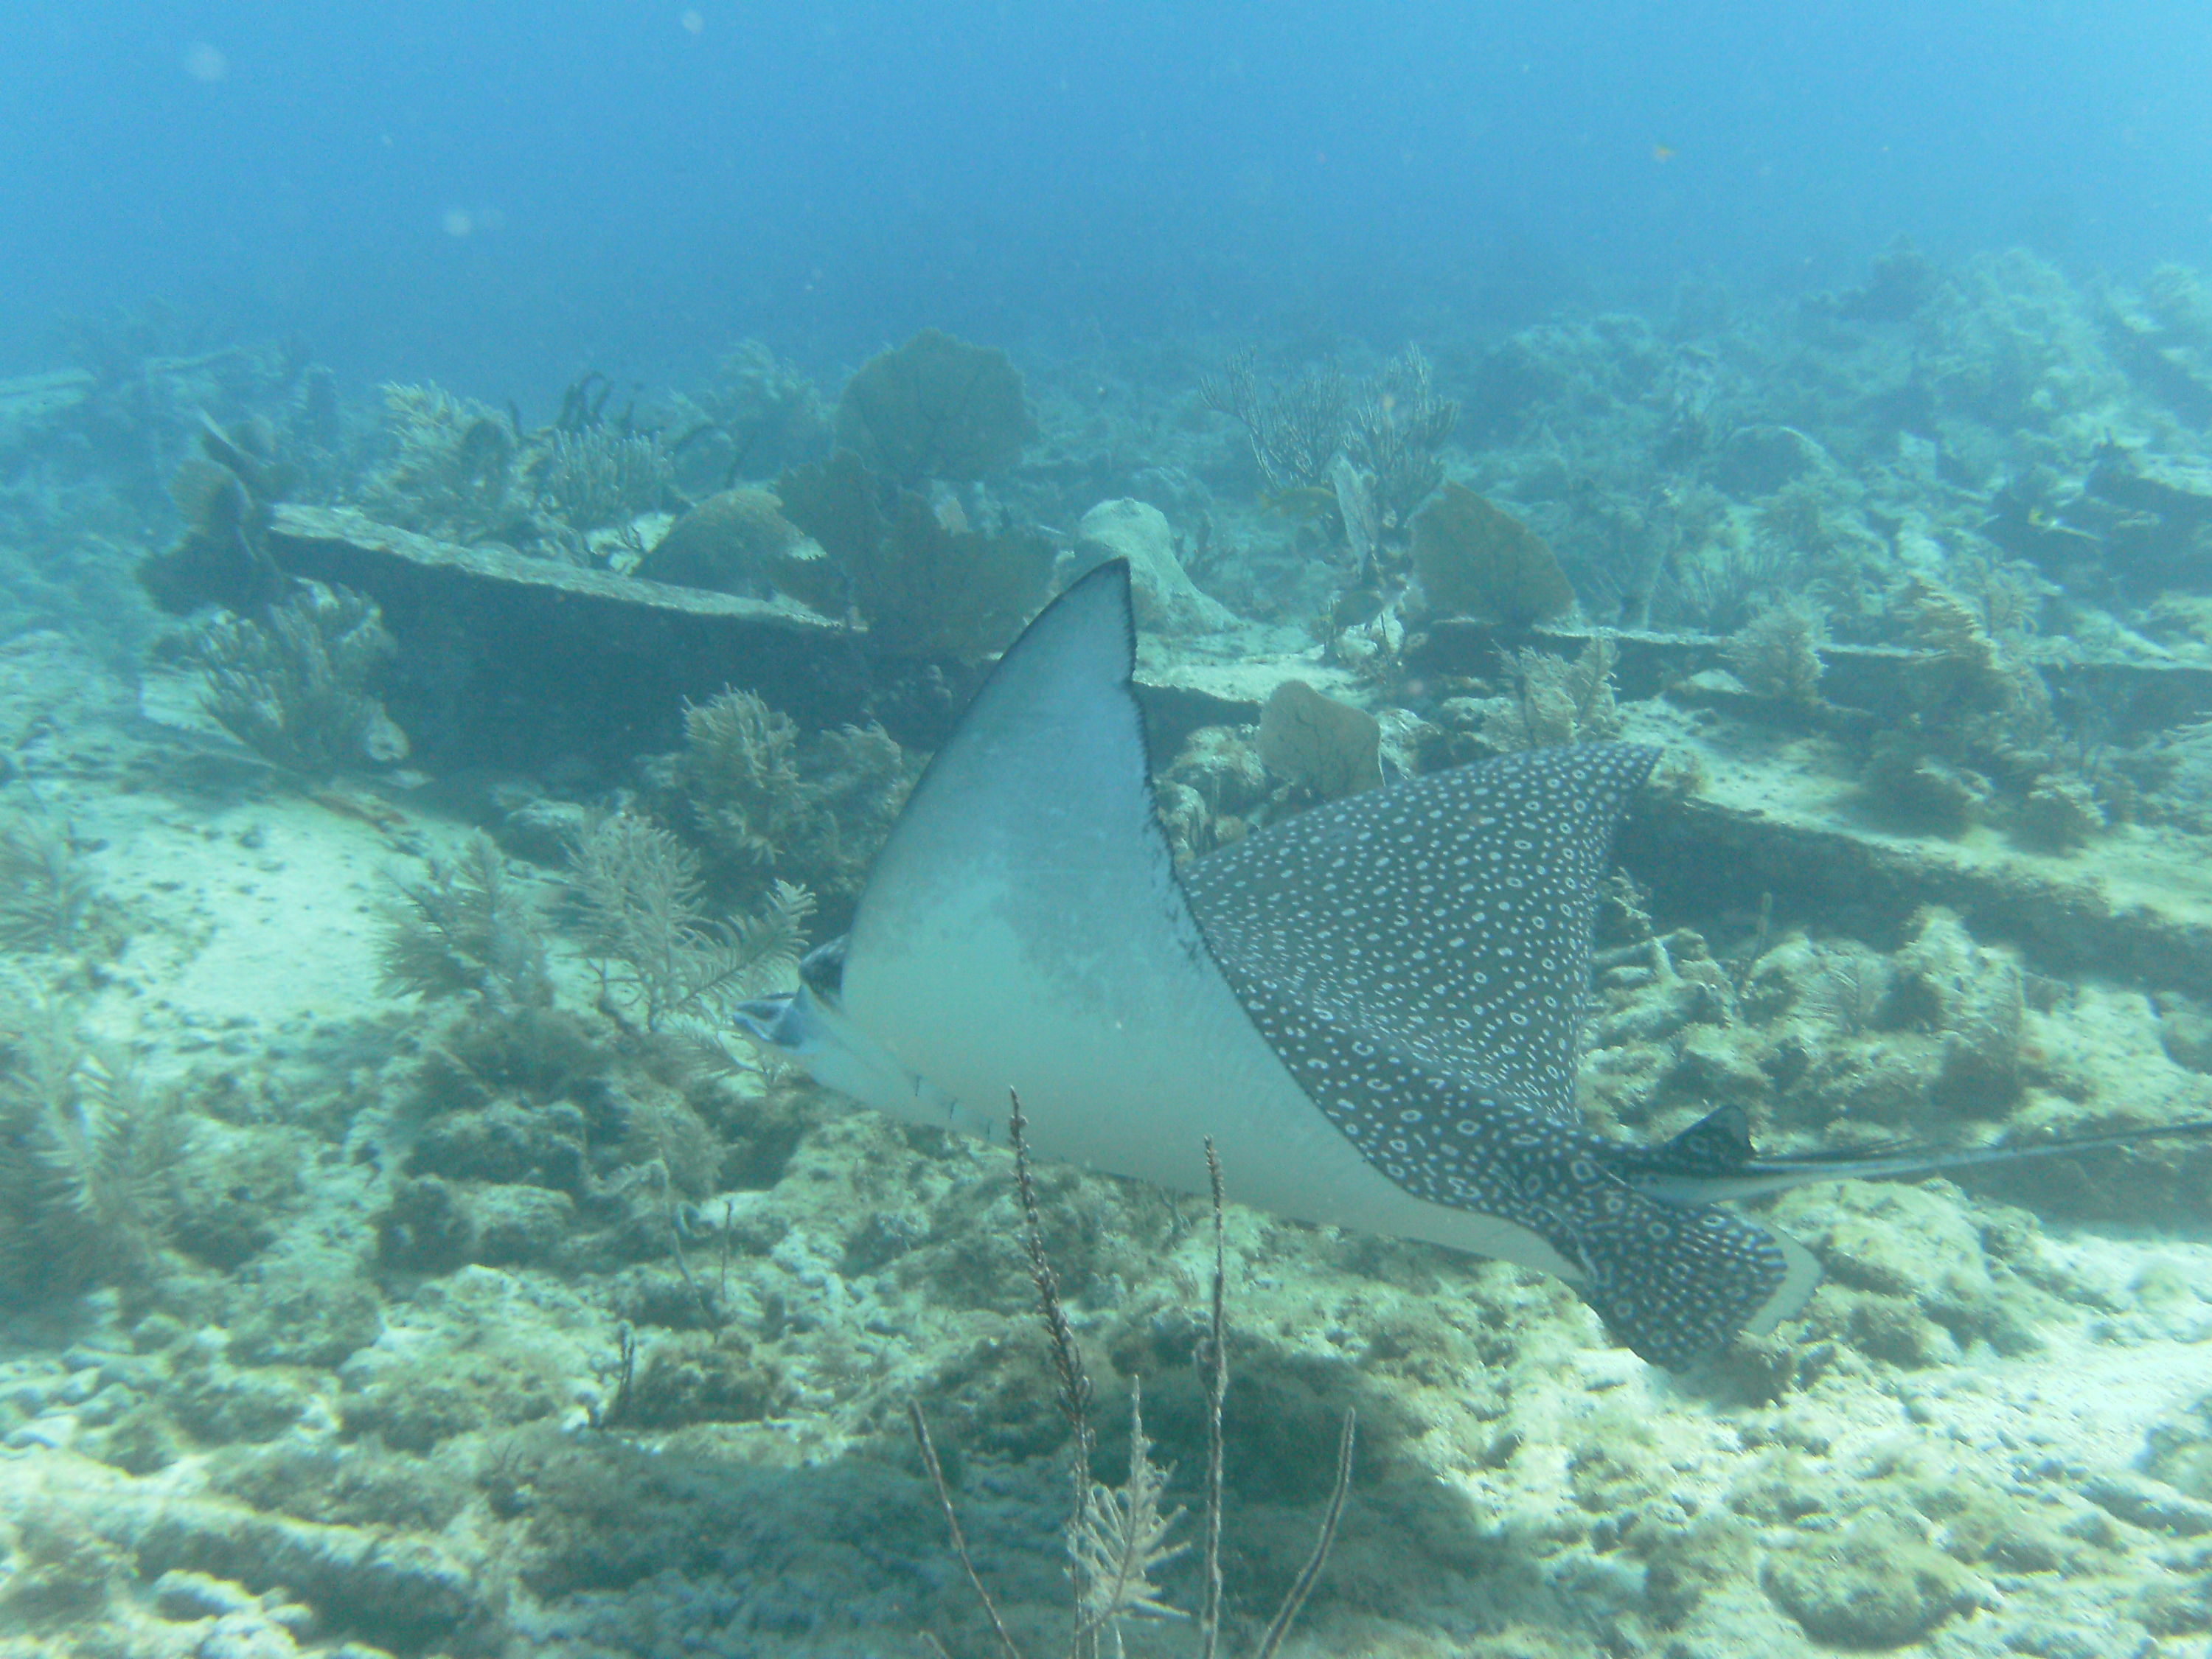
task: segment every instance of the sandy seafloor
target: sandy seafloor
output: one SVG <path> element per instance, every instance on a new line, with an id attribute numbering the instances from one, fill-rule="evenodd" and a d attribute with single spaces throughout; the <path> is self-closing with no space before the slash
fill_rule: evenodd
<path id="1" fill-rule="evenodd" d="M 472 830 L 429 784 L 394 775 L 309 788 L 246 752 L 165 675 L 133 678 L 49 630 L 0 647 L 0 726 L 13 732 L 16 811 L 61 824 L 99 898 L 70 949 L 19 952 L 9 1021 L 64 1030 L 71 1065 L 129 1069 L 171 1133 L 82 1293 L 27 1299 L 0 1321 L 0 1653 L 266 1656 L 292 1654 L 980 1654 L 994 1651 L 906 1437 L 909 1400 L 936 1424 L 978 1565 L 1031 1653 L 1063 1644 L 1064 1435 L 1035 1317 L 1006 1156 L 847 1109 L 792 1075 L 676 1076 L 592 1024 L 596 979 L 568 927 L 555 862 L 505 858 L 545 921 L 559 1028 L 534 1054 L 483 1057 L 465 1001 L 392 994 L 378 955 L 398 884 L 465 851 Z M 1671 1378 L 1618 1347 L 1565 1285 L 1520 1269 L 1231 1210 L 1227 1563 L 1234 1651 L 1244 1651 L 1309 1547 L 1343 1409 L 1363 1424 L 1357 1474 L 1334 1553 L 1288 1652 L 1401 1656 L 1789 1656 L 1847 1650 L 2140 1659 L 2212 1651 L 2212 1257 L 2197 1164 L 2171 1148 L 1996 1190 L 1943 1182 L 1813 1185 L 1766 1207 L 1829 1271 L 1807 1315 L 1692 1376 Z M 1603 959 L 1584 1080 L 1598 1121 L 1642 1133 L 1680 1127 L 1692 1103 L 1746 1097 L 1790 1133 L 1927 1131 L 1921 1100 L 1990 1042 L 1977 1010 L 2010 996 L 2005 1104 L 1968 1127 L 2084 1131 L 2212 1115 L 2212 1085 L 2174 1008 L 2124 976 L 2050 974 L 1932 908 L 1879 951 L 1882 975 L 1926 991 L 1911 1019 L 1844 1005 L 1837 963 L 1869 948 L 1791 925 L 1742 962 L 1676 931 L 1662 971 Z M 1209 1269 L 1207 1218 L 1187 1200 L 1053 1169 L 1042 1180 L 1048 1234 L 1096 1380 L 1109 1469 L 1128 1377 L 1145 1377 L 1147 1427 L 1187 1502 L 1203 1446 L 1190 1359 Z M 1836 785 L 1817 738 L 1781 746 L 1689 699 L 1629 704 L 1626 732 L 1704 755 L 1706 790 L 1818 817 Z M 2201 882 L 2193 831 L 2122 823 L 2070 858 L 2014 853 L 1978 830 L 1941 856 L 2008 864 L 2074 894 L 2104 848 L 2130 902 Z M 1185 1627 L 1131 1623 L 1128 1651 L 1186 1651 Z M 688 1187 L 670 1150 L 704 1133 L 719 1149 Z M 629 1395 L 617 1413 L 625 1331 L 637 1342 Z M 1163 1575 L 1170 1600 L 1189 1604 L 1188 1566 Z"/>

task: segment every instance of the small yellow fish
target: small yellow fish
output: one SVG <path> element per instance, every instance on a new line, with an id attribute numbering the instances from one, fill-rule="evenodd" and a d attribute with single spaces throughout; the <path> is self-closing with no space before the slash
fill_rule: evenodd
<path id="1" fill-rule="evenodd" d="M 1294 487 L 1261 496 L 1261 506 L 1267 512 L 1309 522 L 1322 520 L 1337 508 L 1335 493 L 1328 488 L 1308 485 Z"/>

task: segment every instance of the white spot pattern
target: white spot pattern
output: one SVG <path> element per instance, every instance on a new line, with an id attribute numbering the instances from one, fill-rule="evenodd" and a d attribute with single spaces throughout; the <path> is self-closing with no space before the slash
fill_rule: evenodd
<path id="1" fill-rule="evenodd" d="M 1618 821 L 1657 756 L 1648 747 L 1588 745 L 1518 754 L 1369 792 L 1314 809 L 1195 862 L 1184 874 L 1185 890 L 1213 956 L 1263 1036 L 1322 1112 L 1389 1178 L 1422 1199 L 1506 1218 L 1539 1232 L 1587 1272 L 1583 1291 L 1621 1337 L 1656 1364 L 1682 1365 L 1719 1347 L 1778 1285 L 1787 1265 L 1769 1234 L 1725 1211 L 1676 1208 L 1638 1194 L 1607 1168 L 1611 1146 L 1580 1127 L 1573 1109 L 1575 1042 L 1584 1001 L 1595 898 Z"/>

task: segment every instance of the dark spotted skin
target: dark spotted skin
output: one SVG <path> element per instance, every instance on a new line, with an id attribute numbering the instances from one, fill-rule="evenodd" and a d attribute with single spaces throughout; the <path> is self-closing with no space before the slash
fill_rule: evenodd
<path id="1" fill-rule="evenodd" d="M 1212 953 L 1264 1037 L 1317 1106 L 1374 1165 L 1416 1197 L 1510 1220 L 1541 1236 L 1586 1274 L 1579 1289 L 1616 1334 L 1648 1360 L 1677 1368 L 1711 1356 L 1775 1293 L 1789 1265 L 1771 1234 L 1725 1210 L 1664 1204 L 1631 1189 L 1608 1166 L 1615 1148 L 1581 1127 L 1573 1104 L 1576 1041 L 1584 1004 L 1595 898 L 1619 818 L 1657 757 L 1656 750 L 1626 745 L 1584 745 L 1510 756 L 1345 798 L 1253 835 L 1191 866 L 1183 883 Z"/>

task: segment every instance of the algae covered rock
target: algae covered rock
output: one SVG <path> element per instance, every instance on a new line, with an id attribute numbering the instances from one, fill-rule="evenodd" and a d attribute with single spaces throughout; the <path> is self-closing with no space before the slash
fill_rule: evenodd
<path id="1" fill-rule="evenodd" d="M 828 613 L 842 611 L 844 586 L 841 574 L 821 547 L 787 519 L 775 495 L 759 489 L 732 489 L 710 495 L 683 515 L 639 564 L 634 574 L 640 578 L 673 585 L 759 597 L 779 592 Z"/>
<path id="2" fill-rule="evenodd" d="M 1564 615 L 1576 603 L 1573 589 L 1547 544 L 1527 526 L 1462 484 L 1449 483 L 1412 520 L 1412 558 L 1431 614 L 1470 617 L 1511 628 L 1528 628 Z"/>
<path id="3" fill-rule="evenodd" d="M 1888 1648 L 1918 1640 L 1977 1601 L 1972 1577 L 1899 1518 L 1877 1510 L 1855 1516 L 1837 1533 L 1805 1533 L 1768 1557 L 1761 1578 L 1770 1597 L 1816 1640 L 1853 1648 Z"/>
<path id="4" fill-rule="evenodd" d="M 718 1333 L 680 1333 L 666 1338 L 654 1346 L 622 1407 L 619 1419 L 623 1425 L 667 1430 L 701 1422 L 752 1422 L 771 1414 L 781 1389 L 775 1370 L 756 1359 L 750 1344 L 735 1330 Z"/>
<path id="5" fill-rule="evenodd" d="M 424 1453 L 443 1440 L 467 1432 L 516 1426 L 556 1414 L 569 1403 L 570 1388 L 548 1356 L 517 1344 L 491 1344 L 467 1349 L 403 1358 L 375 1349 L 357 1356 L 341 1371 L 343 1429 L 348 1437 L 375 1437 L 392 1449 Z"/>
<path id="6" fill-rule="evenodd" d="M 2020 966 L 2008 956 L 1979 946 L 1956 916 L 1939 908 L 1923 913 L 1918 934 L 1899 956 L 1899 984 L 1893 994 L 1915 1024 L 1931 1027 L 1942 1036 L 1942 1062 L 1933 1096 L 1936 1103 L 1978 1115 L 2001 1112 L 2018 1096 L 2021 1085 L 2024 983 Z"/>
<path id="7" fill-rule="evenodd" d="M 1302 681 L 1291 680 L 1279 685 L 1264 708 L 1257 740 L 1258 752 L 1269 772 L 1327 800 L 1382 785 L 1380 758 L 1381 726 L 1371 714 L 1320 693 Z"/>
<path id="8" fill-rule="evenodd" d="M 1787 1195 L 1775 1206 L 1778 1223 L 1815 1249 L 1831 1277 L 1807 1313 L 1814 1334 L 1832 1334 L 1871 1358 L 1911 1370 L 1955 1363 L 1962 1352 L 1980 1342 L 2005 1355 L 2032 1352 L 2039 1345 L 2034 1322 L 2051 1310 L 2050 1298 L 2008 1267 L 2006 1254 L 2024 1254 L 2032 1248 L 2026 1239 L 2015 1243 L 1995 1224 L 1978 1223 L 1938 1188 L 1854 1182 L 1825 1194 L 1808 1188 Z"/>
<path id="9" fill-rule="evenodd" d="M 840 397 L 833 425 L 837 445 L 855 453 L 868 468 L 905 483 L 930 477 L 970 479 L 1005 466 L 1036 434 L 1021 374 L 1003 351 L 969 343 L 934 328 L 923 330 L 901 347 L 878 354 L 855 373 Z"/>
<path id="10" fill-rule="evenodd" d="M 1139 626 L 1148 633 L 1178 635 L 1216 633 L 1235 627 L 1237 618 L 1226 607 L 1198 590 L 1175 556 L 1172 530 L 1162 512 L 1145 501 L 1125 498 L 1097 503 L 1080 520 L 1073 578 L 1112 557 L 1126 558 L 1130 567 L 1133 598 Z"/>

